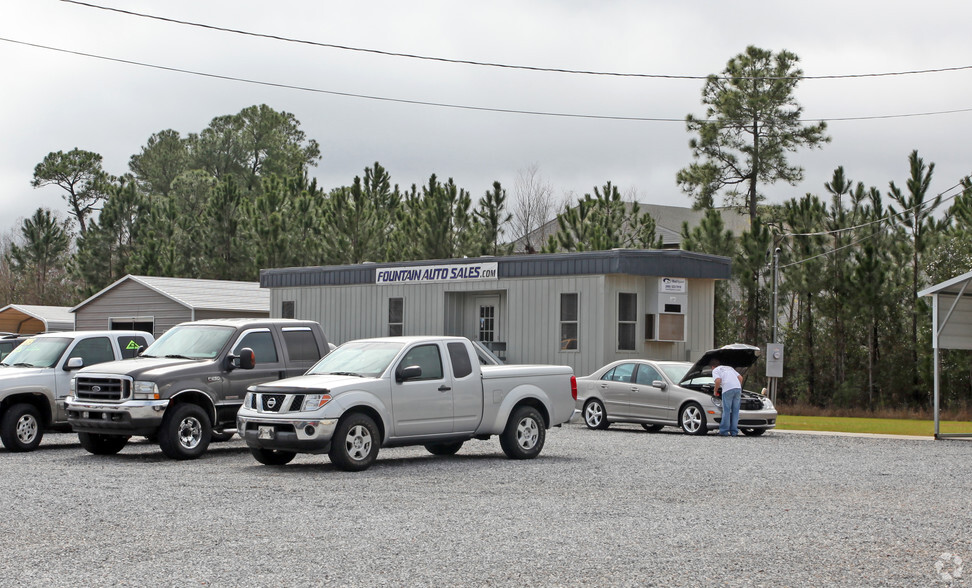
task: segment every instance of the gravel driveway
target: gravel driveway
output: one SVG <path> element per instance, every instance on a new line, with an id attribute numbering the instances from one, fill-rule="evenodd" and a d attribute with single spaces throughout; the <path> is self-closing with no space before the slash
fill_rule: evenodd
<path id="1" fill-rule="evenodd" d="M 636 426 L 615 425 L 603 432 L 572 425 L 548 431 L 546 448 L 538 459 L 519 463 L 505 459 L 496 440 L 468 442 L 455 457 L 434 457 L 420 448 L 383 449 L 373 468 L 359 474 L 336 471 L 325 456 L 299 456 L 288 467 L 259 466 L 239 439 L 215 445 L 197 462 L 165 460 L 157 446 L 133 442 L 115 457 L 87 455 L 73 434 L 48 434 L 38 451 L 22 455 L 0 450 L 0 585 L 68 586 L 131 585 L 538 586 L 940 586 L 970 583 L 966 578 L 941 579 L 958 568 L 954 555 L 972 562 L 972 483 L 969 442 L 862 438 L 771 432 L 759 438 L 688 437 L 670 429 L 648 434 Z"/>

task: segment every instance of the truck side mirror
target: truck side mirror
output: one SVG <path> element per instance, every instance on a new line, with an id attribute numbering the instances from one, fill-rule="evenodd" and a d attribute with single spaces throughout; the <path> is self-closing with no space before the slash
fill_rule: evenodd
<path id="1" fill-rule="evenodd" d="M 84 365 L 83 359 L 80 357 L 71 357 L 65 365 L 63 369 L 65 371 L 69 371 L 82 368 Z"/>
<path id="2" fill-rule="evenodd" d="M 239 355 L 229 354 L 226 359 L 227 366 L 227 370 L 230 371 L 237 368 L 244 369 L 253 369 L 256 364 L 254 351 L 249 348 L 241 348 Z"/>
<path id="3" fill-rule="evenodd" d="M 422 368 L 416 364 L 399 369 L 396 373 L 396 381 L 400 383 L 410 379 L 421 377 L 422 373 Z"/>

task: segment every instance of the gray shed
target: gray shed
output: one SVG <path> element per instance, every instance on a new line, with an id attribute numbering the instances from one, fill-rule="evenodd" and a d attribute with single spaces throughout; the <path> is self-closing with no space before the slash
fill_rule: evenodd
<path id="1" fill-rule="evenodd" d="M 6 332 L 24 334 L 33 334 L 45 332 L 61 332 L 74 330 L 74 316 L 71 312 L 70 307 L 33 305 L 23 305 L 11 304 L 0 309 L 0 332 Z"/>
<path id="2" fill-rule="evenodd" d="M 731 277 L 729 258 L 676 250 L 613 250 L 576 253 L 513 256 L 261 270 L 261 285 L 271 292 L 271 316 L 318 320 L 334 342 L 385 335 L 454 335 L 482 341 L 509 362 L 570 365 L 579 376 L 617 359 L 643 357 L 686 361 L 714 346 L 714 281 Z"/>
<path id="3" fill-rule="evenodd" d="M 174 325 L 187 321 L 217 318 L 264 318 L 269 316 L 269 292 L 260 288 L 260 283 L 231 281 L 127 275 L 71 309 L 75 316 L 77 330 L 118 329 L 137 329 L 147 331 L 158 337 Z"/>

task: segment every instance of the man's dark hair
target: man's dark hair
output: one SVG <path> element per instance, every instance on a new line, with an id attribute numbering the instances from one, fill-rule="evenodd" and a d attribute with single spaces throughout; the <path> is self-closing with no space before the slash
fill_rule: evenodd
<path id="1" fill-rule="evenodd" d="M 721 365 L 720 361 L 716 358 L 712 358 L 709 363 L 709 367 L 713 368 Z"/>

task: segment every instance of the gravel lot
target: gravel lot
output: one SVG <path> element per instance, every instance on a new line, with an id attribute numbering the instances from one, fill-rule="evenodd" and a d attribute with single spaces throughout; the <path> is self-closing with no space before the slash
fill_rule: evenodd
<path id="1" fill-rule="evenodd" d="M 282 585 L 413 586 L 417 585 L 752 586 L 907 586 L 964 585 L 968 579 L 943 580 L 940 572 L 955 571 L 954 559 L 936 564 L 946 552 L 972 562 L 972 476 L 968 475 L 972 444 L 965 442 L 862 438 L 771 432 L 759 438 L 688 437 L 669 429 L 653 434 L 622 424 L 596 433 L 576 424 L 549 431 L 545 450 L 536 461 L 516 462 L 504 458 L 497 440 L 468 442 L 455 457 L 433 457 L 420 448 L 383 449 L 375 465 L 365 473 L 339 473 L 324 456 L 300 456 L 288 466 L 276 468 L 257 465 L 239 439 L 213 446 L 204 458 L 189 463 L 166 460 L 157 447 L 138 441 L 111 458 L 86 454 L 71 434 L 50 434 L 34 454 L 0 452 L 1 531 L 0 585 L 68 586 L 117 585 Z"/>

